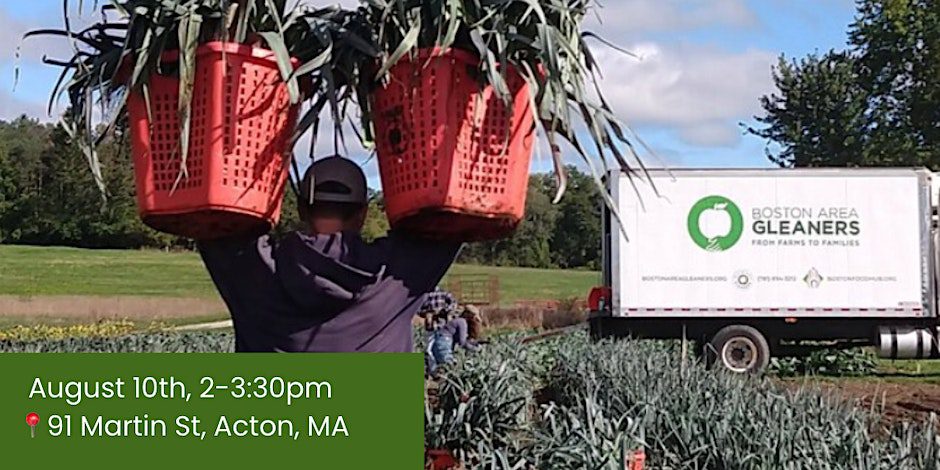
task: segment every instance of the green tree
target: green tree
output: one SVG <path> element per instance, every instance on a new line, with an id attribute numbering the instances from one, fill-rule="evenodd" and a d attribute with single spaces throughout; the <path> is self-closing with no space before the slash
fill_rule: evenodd
<path id="1" fill-rule="evenodd" d="M 75 209 L 80 216 L 78 222 L 78 236 L 74 243 L 81 246 L 119 248 L 126 247 L 148 247 L 191 246 L 189 240 L 158 232 L 144 225 L 138 215 L 133 165 L 125 132 L 118 132 L 115 137 L 105 141 L 98 149 L 102 164 L 103 177 L 107 191 L 107 201 L 103 203 L 99 192 L 77 146 L 62 133 L 62 144 L 55 147 L 62 148 L 67 144 L 74 155 L 70 162 L 78 164 L 78 168 L 67 167 L 69 172 L 59 178 L 71 181 L 72 185 L 68 190 L 72 194 L 79 194 L 85 206 L 98 211 Z"/>
<path id="2" fill-rule="evenodd" d="M 940 66 L 940 5 L 934 0 L 864 0 L 858 2 L 858 13 L 849 33 L 849 37 L 860 66 L 858 80 L 869 91 L 870 141 L 867 149 L 868 163 L 886 165 L 922 165 L 940 169 Z"/>
<path id="3" fill-rule="evenodd" d="M 9 162 L 9 158 L 3 141 L 0 141 L 0 243 L 2 243 L 10 238 L 9 228 L 4 223 L 4 216 L 14 210 L 16 204 L 18 199 L 17 190 L 12 169 Z"/>
<path id="4" fill-rule="evenodd" d="M 811 55 L 800 61 L 788 61 L 782 58 L 773 72 L 777 91 L 760 99 L 765 114 L 756 118 L 765 126 L 748 131 L 769 140 L 768 157 L 780 166 L 925 166 L 940 170 L 940 68 L 940 8 L 935 0 L 858 0 L 856 20 L 849 30 L 849 51 L 830 52 L 820 57 Z"/>
<path id="5" fill-rule="evenodd" d="M 370 200 L 367 218 L 362 233 L 363 238 L 367 241 L 372 241 L 378 238 L 385 236 L 390 229 L 390 225 L 385 212 L 384 199 L 381 192 L 375 192 L 370 189 Z"/>
<path id="6" fill-rule="evenodd" d="M 90 247 L 128 248 L 146 246 L 167 246 L 177 242 L 176 238 L 153 231 L 142 224 L 137 216 L 132 164 L 127 150 L 128 146 L 119 132 L 113 140 L 103 142 L 99 149 L 108 196 L 107 204 L 103 204 L 101 195 L 93 181 L 81 152 L 62 129 L 23 117 L 9 123 L 0 122 L 0 213 L 0 236 L 3 242 L 47 245 L 51 244 Z"/>
<path id="7" fill-rule="evenodd" d="M 286 189 L 284 193 L 281 213 L 278 225 L 274 228 L 274 235 L 281 236 L 291 231 L 302 230 L 305 228 L 299 217 L 297 195 L 294 190 L 293 181 L 288 181 Z"/>
<path id="8" fill-rule="evenodd" d="M 527 195 L 525 217 L 512 237 L 501 240 L 468 244 L 461 253 L 461 262 L 507 266 L 518 266 L 543 268 L 554 267 L 551 250 L 551 239 L 558 216 L 558 207 L 552 204 L 549 194 L 542 182 L 540 174 L 530 178 Z"/>
<path id="9" fill-rule="evenodd" d="M 589 267 L 596 270 L 600 267 L 601 251 L 601 200 L 592 177 L 580 171 L 574 166 L 567 167 L 568 179 L 567 189 L 558 207 L 558 216 L 553 229 L 550 244 L 553 264 L 565 268 Z M 542 183 L 550 195 L 555 193 L 554 177 L 547 174 L 542 176 Z"/>
<path id="10" fill-rule="evenodd" d="M 777 92 L 759 99 L 766 114 L 756 119 L 766 127 L 751 130 L 751 132 L 774 143 L 767 147 L 767 157 L 778 165 L 787 167 L 828 166 L 846 166 L 862 164 L 866 130 L 865 114 L 866 106 L 866 92 L 858 84 L 855 59 L 844 53 L 830 52 L 822 56 L 811 55 L 799 61 L 789 61 L 782 55 L 772 73 Z"/>
<path id="11" fill-rule="evenodd" d="M 48 179 L 42 156 L 49 144 L 50 127 L 23 116 L 9 123 L 0 121 L 0 163 L 3 167 L 2 172 L 4 181 L 6 206 L 4 211 L 0 213 L 0 228 L 5 242 L 20 242 L 24 235 L 33 232 L 31 224 L 41 218 L 44 183 Z"/>

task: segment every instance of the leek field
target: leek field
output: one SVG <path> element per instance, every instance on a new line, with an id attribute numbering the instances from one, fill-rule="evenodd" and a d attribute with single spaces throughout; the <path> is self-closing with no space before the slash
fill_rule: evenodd
<path id="1" fill-rule="evenodd" d="M 809 381 L 787 385 L 769 377 L 746 377 L 708 370 L 691 360 L 683 367 L 676 342 L 630 341 L 593 343 L 584 333 L 574 333 L 541 343 L 521 344 L 505 337 L 478 354 L 465 356 L 442 375 L 437 387 L 426 391 L 425 444 L 430 449 L 446 449 L 470 468 L 503 469 L 623 469 L 625 458 L 640 448 L 646 453 L 646 469 L 895 469 L 927 470 L 940 468 L 940 439 L 937 416 L 932 413 L 924 420 L 891 421 L 881 408 L 858 406 L 858 402 L 836 390 L 821 388 Z"/>
<path id="2" fill-rule="evenodd" d="M 428 450 L 447 451 L 464 463 L 463 468 L 502 470 L 571 469 L 622 470 L 625 457 L 642 449 L 649 469 L 843 469 L 940 470 L 940 436 L 936 414 L 900 420 L 882 406 L 866 405 L 831 384 L 805 380 L 783 382 L 771 376 L 749 377 L 708 370 L 689 357 L 683 367 L 676 342 L 638 341 L 592 342 L 582 330 L 524 345 L 517 334 L 502 335 L 473 355 L 462 353 L 434 379 L 427 381 L 425 389 L 425 445 Z M 180 333 L 156 332 L 109 336 L 44 339 L 0 339 L 0 352 L 231 352 L 234 337 L 224 330 Z M 422 341 L 423 333 L 416 331 L 416 341 Z"/>

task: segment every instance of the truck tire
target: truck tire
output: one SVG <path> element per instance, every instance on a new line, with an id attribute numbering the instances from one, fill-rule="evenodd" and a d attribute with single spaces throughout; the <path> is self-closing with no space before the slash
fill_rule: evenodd
<path id="1" fill-rule="evenodd" d="M 771 355 L 768 341 L 757 329 L 744 325 L 730 325 L 719 330 L 705 346 L 705 360 L 708 367 L 718 365 L 732 372 L 756 374 L 762 372 L 769 364 Z"/>

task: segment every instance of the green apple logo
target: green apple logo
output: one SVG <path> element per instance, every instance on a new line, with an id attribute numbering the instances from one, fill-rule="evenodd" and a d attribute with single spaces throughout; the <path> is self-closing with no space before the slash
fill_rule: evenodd
<path id="1" fill-rule="evenodd" d="M 691 238 L 699 246 L 708 251 L 724 251 L 731 247 L 740 239 L 743 229 L 743 218 L 741 212 L 734 202 L 722 196 L 713 195 L 701 199 L 694 204 L 688 215 L 688 230 Z"/>

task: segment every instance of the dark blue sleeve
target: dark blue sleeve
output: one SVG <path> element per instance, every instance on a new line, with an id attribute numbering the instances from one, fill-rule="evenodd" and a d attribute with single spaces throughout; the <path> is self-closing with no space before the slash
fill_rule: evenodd
<path id="1" fill-rule="evenodd" d="M 411 237 L 405 234 L 397 233 L 391 233 L 388 237 L 377 242 L 388 254 L 388 274 L 402 281 L 411 292 L 422 296 L 434 290 L 454 262 L 463 243 L 434 241 Z"/>
<path id="2" fill-rule="evenodd" d="M 267 235 L 259 237 L 235 237 L 197 242 L 197 247 L 205 265 L 217 289 L 233 317 L 246 315 L 255 310 L 262 309 L 271 298 L 273 290 L 277 289 L 272 253 L 274 249 L 271 238 Z"/>

